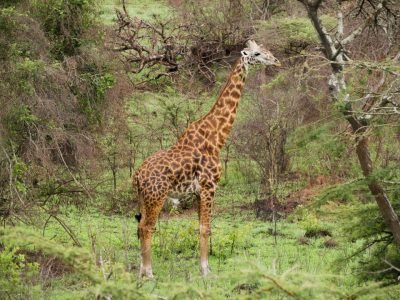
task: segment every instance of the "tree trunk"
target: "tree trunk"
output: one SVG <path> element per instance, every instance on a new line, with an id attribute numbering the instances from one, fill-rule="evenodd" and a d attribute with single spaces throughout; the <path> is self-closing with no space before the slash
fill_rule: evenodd
<path id="1" fill-rule="evenodd" d="M 349 42 L 359 35 L 367 26 L 367 25 L 373 18 L 367 19 L 365 24 L 352 32 L 344 39 L 343 14 L 341 10 L 342 0 L 337 0 L 338 12 L 337 16 L 338 24 L 337 38 L 339 39 L 338 47 L 320 20 L 318 14 L 318 9 L 323 0 L 297 0 L 303 4 L 324 48 L 324 53 L 331 63 L 332 73 L 329 82 L 329 86 L 332 99 L 337 102 L 342 94 L 345 104 L 345 109 L 341 111 L 348 122 L 349 122 L 356 137 L 356 151 L 359 162 L 364 175 L 368 182 L 368 188 L 373 195 L 378 206 L 381 214 L 386 224 L 390 230 L 393 236 L 395 244 L 400 248 L 400 223 L 399 218 L 392 206 L 380 182 L 371 176 L 374 170 L 368 147 L 368 138 L 364 135 L 369 125 L 364 121 L 358 118 L 353 112 L 351 104 L 347 90 L 343 72 L 344 66 L 344 55 L 343 47 Z M 382 9 L 382 5 L 377 7 L 374 17 L 379 13 L 379 9 Z"/>
<path id="2" fill-rule="evenodd" d="M 392 233 L 395 243 L 400 247 L 400 224 L 399 219 L 390 202 L 387 195 L 384 190 L 380 183 L 374 178 L 369 177 L 373 171 L 373 166 L 372 162 L 368 148 L 368 142 L 366 137 L 362 137 L 358 142 L 356 146 L 356 150 L 359 161 L 364 175 L 368 181 L 368 185 L 369 189 L 374 196 L 378 206 L 381 214 L 386 224 Z"/>

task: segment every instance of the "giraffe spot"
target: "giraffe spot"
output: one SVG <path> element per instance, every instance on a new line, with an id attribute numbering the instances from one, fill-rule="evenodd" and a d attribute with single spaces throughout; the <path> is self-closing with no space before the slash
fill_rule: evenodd
<path id="1" fill-rule="evenodd" d="M 218 172 L 218 168 L 216 167 L 215 167 L 211 169 L 211 172 L 216 173 Z"/>
<path id="2" fill-rule="evenodd" d="M 214 117 L 210 119 L 210 122 L 213 128 L 214 126 L 214 129 L 217 125 L 217 122 L 215 118 Z"/>
<path id="3" fill-rule="evenodd" d="M 230 107 L 234 107 L 235 105 L 235 101 L 229 98 L 230 99 L 226 99 L 226 106 Z"/>
<path id="4" fill-rule="evenodd" d="M 217 119 L 221 125 L 222 122 L 223 123 L 227 122 L 226 121 L 226 118 L 222 116 L 218 117 Z"/>
<path id="5" fill-rule="evenodd" d="M 215 133 L 211 133 L 213 134 L 210 134 L 209 139 L 208 139 L 211 144 L 215 144 L 216 142 L 217 137 Z"/>
<path id="6" fill-rule="evenodd" d="M 229 90 L 225 90 L 222 95 L 222 97 L 226 97 L 229 96 L 230 93 Z"/>
<path id="7" fill-rule="evenodd" d="M 242 83 L 238 83 L 237 85 L 236 83 L 236 87 L 239 91 L 243 88 L 243 84 Z"/>
<path id="8" fill-rule="evenodd" d="M 229 134 L 230 130 L 230 126 L 226 126 L 222 128 L 222 132 L 226 134 Z"/>
<path id="9" fill-rule="evenodd" d="M 223 98 L 221 99 L 217 102 L 216 107 L 220 108 L 224 106 L 223 101 L 220 101 L 224 99 L 225 98 Z"/>
<path id="10" fill-rule="evenodd" d="M 214 112 L 217 116 L 218 115 L 221 113 L 221 109 L 216 108 Z"/>
<path id="11" fill-rule="evenodd" d="M 231 92 L 231 96 L 235 98 L 239 98 L 241 94 L 239 94 L 241 93 L 236 90 L 235 90 Z"/>
<path id="12" fill-rule="evenodd" d="M 186 164 L 190 164 L 190 159 L 186 158 L 185 158 L 181 161 L 181 164 L 185 165 Z"/>

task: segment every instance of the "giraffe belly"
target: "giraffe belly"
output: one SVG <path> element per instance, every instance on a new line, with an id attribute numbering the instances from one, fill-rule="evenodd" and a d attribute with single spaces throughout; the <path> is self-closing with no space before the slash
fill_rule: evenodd
<path id="1" fill-rule="evenodd" d="M 168 201 L 173 208 L 177 209 L 183 209 L 192 207 L 193 204 L 198 198 L 200 194 L 200 187 L 198 178 L 193 178 L 192 180 L 188 180 L 177 184 L 172 188 L 168 195 Z"/>
<path id="2" fill-rule="evenodd" d="M 189 179 L 178 183 L 172 188 L 172 192 L 174 193 L 193 194 L 199 194 L 200 192 L 200 186 L 198 177 L 194 177 Z"/>

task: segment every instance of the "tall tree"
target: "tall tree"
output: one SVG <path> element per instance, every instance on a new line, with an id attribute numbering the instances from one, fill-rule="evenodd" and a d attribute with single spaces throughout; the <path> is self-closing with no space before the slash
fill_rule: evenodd
<path id="1" fill-rule="evenodd" d="M 349 1 L 339 0 L 332 1 L 336 8 L 337 29 L 335 33 L 329 32 L 322 22 L 319 15 L 322 8 L 322 4 L 329 1 L 317 0 L 297 0 L 304 5 L 310 20 L 317 33 L 323 48 L 323 52 L 325 56 L 330 62 L 331 72 L 329 80 L 329 88 L 333 101 L 342 103 L 341 107 L 341 111 L 344 117 L 350 124 L 355 140 L 356 152 L 363 174 L 367 180 L 369 190 L 373 195 L 379 208 L 381 214 L 386 224 L 392 233 L 395 244 L 400 248 L 400 225 L 399 218 L 392 206 L 388 196 L 379 180 L 372 175 L 374 171 L 374 165 L 371 159 L 366 132 L 369 128 L 369 119 L 368 114 L 360 115 L 353 108 L 351 95 L 346 85 L 345 68 L 351 64 L 351 60 L 346 49 L 348 45 L 373 25 L 375 28 L 380 27 L 385 34 L 392 34 L 392 29 L 396 27 L 398 12 L 396 9 L 397 1 L 383 0 L 370 0 L 353 2 L 355 3 L 358 15 L 363 15 L 364 21 L 356 29 L 345 35 L 344 12 L 344 6 Z M 377 107 L 385 107 L 389 105 L 393 107 L 394 111 L 399 107 L 399 103 L 395 101 L 391 95 L 386 94 L 379 97 Z M 371 90 L 363 99 L 367 107 L 372 93 L 376 91 Z M 395 56 L 395 60 L 399 60 L 400 52 Z M 381 79 L 381 87 L 384 82 L 384 78 Z"/>

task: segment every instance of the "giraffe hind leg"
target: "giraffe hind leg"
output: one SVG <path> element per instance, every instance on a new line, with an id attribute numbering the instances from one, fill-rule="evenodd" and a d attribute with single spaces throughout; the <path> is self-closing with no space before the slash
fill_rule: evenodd
<path id="1" fill-rule="evenodd" d="M 140 221 L 138 227 L 138 233 L 140 241 L 141 247 L 141 255 L 140 276 L 151 278 L 153 277 L 151 258 L 151 246 L 152 234 L 155 230 L 156 222 L 162 207 L 167 197 L 167 189 L 163 193 L 159 193 L 154 195 L 144 195 L 140 210 Z"/>
<path id="2" fill-rule="evenodd" d="M 213 199 L 215 190 L 215 186 L 210 188 L 206 188 L 201 190 L 200 196 L 199 211 L 200 235 L 200 270 L 203 276 L 206 276 L 210 271 L 208 261 L 208 246 L 209 238 L 211 231 L 211 211 L 213 203 Z"/>

